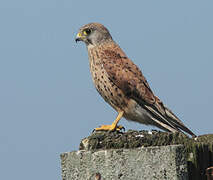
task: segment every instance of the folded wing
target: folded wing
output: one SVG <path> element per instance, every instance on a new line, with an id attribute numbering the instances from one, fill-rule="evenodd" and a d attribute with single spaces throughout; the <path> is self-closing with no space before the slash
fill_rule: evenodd
<path id="1" fill-rule="evenodd" d="M 154 95 L 150 87 L 142 73 L 139 69 L 130 59 L 126 57 L 125 53 L 120 49 L 116 49 L 116 51 L 110 50 L 105 50 L 101 57 L 103 65 L 111 81 L 120 89 L 121 89 L 126 96 L 135 100 L 138 104 L 144 108 L 152 114 L 153 120 L 159 127 L 168 131 L 174 132 L 181 131 L 181 130 L 186 132 L 193 136 L 195 136 L 193 132 L 188 129 L 167 107 L 166 108 L 159 98 Z"/>

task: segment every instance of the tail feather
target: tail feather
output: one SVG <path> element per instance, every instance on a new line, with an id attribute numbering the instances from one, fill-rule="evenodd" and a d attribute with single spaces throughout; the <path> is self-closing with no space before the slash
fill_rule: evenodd
<path id="1" fill-rule="evenodd" d="M 150 106 L 145 105 L 145 106 L 150 113 L 151 111 L 152 116 L 153 117 L 151 117 L 154 122 L 155 122 L 156 126 L 157 126 L 164 129 L 168 131 L 174 132 L 178 132 L 178 129 L 174 126 L 173 125 L 173 124 L 160 113 L 154 109 Z"/>
<path id="2" fill-rule="evenodd" d="M 187 132 L 189 134 L 193 137 L 196 137 L 196 135 L 182 123 L 180 119 L 175 115 L 174 114 L 171 110 L 164 106 L 165 108 L 166 115 L 168 118 L 175 126 L 183 131 Z"/>
<path id="3" fill-rule="evenodd" d="M 164 110 L 164 113 L 160 112 L 156 107 L 148 106 L 150 105 L 145 105 L 145 107 L 153 116 L 152 115 L 152 120 L 155 122 L 156 126 L 162 129 L 172 132 L 182 132 L 182 131 L 187 133 L 191 135 L 192 137 L 196 137 L 196 135 L 184 125 L 178 117 L 174 115 L 171 110 L 166 107 L 162 104 L 160 105 L 163 106 Z"/>

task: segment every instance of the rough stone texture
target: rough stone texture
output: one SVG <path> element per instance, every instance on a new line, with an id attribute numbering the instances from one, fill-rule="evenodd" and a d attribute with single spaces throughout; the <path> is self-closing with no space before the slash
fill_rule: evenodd
<path id="1" fill-rule="evenodd" d="M 158 146 L 173 145 L 182 144 L 185 148 L 187 159 L 187 164 L 189 179 L 192 180 L 206 180 L 206 176 L 205 171 L 207 167 L 213 166 L 213 134 L 202 135 L 197 137 L 196 139 L 191 138 L 181 133 L 172 133 L 157 131 L 150 131 L 152 132 L 144 131 L 136 131 L 130 130 L 124 133 L 120 132 L 96 132 L 92 133 L 89 137 L 85 138 L 81 141 L 79 149 L 83 150 L 83 149 L 87 150 L 108 149 L 132 148 L 143 147 Z"/>
<path id="2" fill-rule="evenodd" d="M 177 133 L 173 134 L 173 133 L 154 131 L 150 132 L 146 131 L 136 131 L 130 130 L 124 133 L 122 132 L 96 132 L 92 133 L 89 137 L 83 139 L 80 144 L 79 149 L 85 151 L 78 151 L 81 152 L 91 152 L 95 153 L 101 151 L 106 150 L 113 151 L 113 149 L 123 152 L 130 148 L 130 152 L 138 148 L 145 147 L 161 146 L 161 147 L 169 145 L 178 145 L 182 144 L 185 150 L 181 153 L 185 153 L 187 161 L 187 167 L 188 171 L 189 179 L 194 180 L 206 180 L 205 169 L 213 165 L 213 134 L 199 136 L 195 139 L 190 138 L 182 133 Z M 62 154 L 62 168 L 66 167 L 66 171 L 62 173 L 64 178 L 70 170 L 68 165 L 64 163 L 69 161 L 65 161 L 63 157 L 69 156 L 70 159 L 71 154 L 67 153 Z M 103 152 L 109 152 L 105 151 Z"/>
<path id="3" fill-rule="evenodd" d="M 185 135 L 181 133 L 172 133 L 156 131 L 136 131 L 130 130 L 126 132 L 106 132 L 100 131 L 92 133 L 89 137 L 84 138 L 81 142 L 79 148 L 79 150 L 91 150 L 104 149 L 108 149 L 133 148 L 143 147 L 156 146 L 172 145 L 179 144 L 189 144 L 195 141 L 192 139 Z"/>
<path id="4" fill-rule="evenodd" d="M 168 146 L 144 147 L 132 149 L 116 149 L 106 150 L 90 151 L 80 150 L 76 152 L 64 153 L 61 155 L 62 167 L 62 180 L 94 180 L 99 178 L 94 178 L 97 174 L 101 175 L 101 180 L 140 180 L 144 179 L 151 180 L 177 180 L 181 180 L 188 179 L 187 174 L 187 167 L 184 150 L 183 146 L 179 145 Z"/>

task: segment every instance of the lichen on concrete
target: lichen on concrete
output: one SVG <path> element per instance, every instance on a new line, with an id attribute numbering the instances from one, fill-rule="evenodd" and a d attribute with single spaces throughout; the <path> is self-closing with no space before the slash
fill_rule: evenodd
<path id="1" fill-rule="evenodd" d="M 193 142 L 194 140 L 185 135 L 181 133 L 171 133 L 155 131 L 136 131 L 130 130 L 126 132 L 106 132 L 100 131 L 92 133 L 89 137 L 85 138 L 81 141 L 79 149 L 82 150 L 89 150 L 106 149 L 110 149 L 129 148 L 145 147 L 154 146 L 172 145 L 179 144 L 188 144 Z"/>
<path id="2" fill-rule="evenodd" d="M 213 165 L 213 134 L 203 135 L 193 139 L 181 133 L 172 133 L 156 131 L 138 131 L 130 130 L 126 132 L 103 132 L 105 131 L 94 132 L 88 137 L 84 138 L 81 142 L 79 147 L 79 151 L 61 154 L 62 176 L 62 180 L 69 180 L 73 179 L 81 180 L 81 179 L 85 180 L 89 179 L 94 180 L 97 175 L 101 177 L 101 180 L 110 179 L 135 179 L 133 180 L 142 179 L 184 179 L 199 180 L 206 179 L 205 169 Z"/>
<path id="3" fill-rule="evenodd" d="M 184 153 L 186 153 L 188 167 L 189 177 L 194 180 L 199 180 L 205 178 L 205 169 L 209 167 L 209 166 L 213 164 L 213 134 L 210 134 L 199 136 L 196 138 L 191 138 L 181 133 L 172 133 L 156 131 L 138 131 L 130 130 L 126 132 L 105 132 L 101 131 L 92 133 L 89 137 L 83 139 L 80 144 L 79 149 L 82 150 L 90 150 L 94 151 L 102 149 L 132 149 L 140 147 L 161 146 L 172 145 L 176 145 L 180 144 L 184 146 Z"/>

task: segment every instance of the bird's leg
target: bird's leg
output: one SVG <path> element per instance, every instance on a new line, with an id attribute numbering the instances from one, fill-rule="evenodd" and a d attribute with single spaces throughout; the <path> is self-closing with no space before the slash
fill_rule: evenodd
<path id="1" fill-rule="evenodd" d="M 120 126 L 117 126 L 118 123 L 121 118 L 122 118 L 124 111 L 119 111 L 118 115 L 114 122 L 110 125 L 102 125 L 101 127 L 97 128 L 94 129 L 97 131 L 111 131 L 118 130 L 118 131 L 122 129 L 124 127 Z"/>

